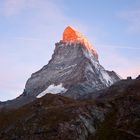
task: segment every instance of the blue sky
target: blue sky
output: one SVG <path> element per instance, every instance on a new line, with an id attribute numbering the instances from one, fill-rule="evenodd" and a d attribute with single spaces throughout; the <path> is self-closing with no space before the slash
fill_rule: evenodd
<path id="1" fill-rule="evenodd" d="M 0 0 L 0 64 L 1 65 L 0 72 L 0 100 L 2 101 L 14 98 L 21 94 L 25 86 L 25 83 L 32 73 L 38 70 L 43 66 L 47 64 L 49 59 L 50 59 L 54 49 L 54 44 L 59 41 L 62 37 L 62 33 L 66 26 L 71 25 L 84 35 L 92 44 L 96 48 L 99 55 L 99 61 L 106 69 L 113 70 L 123 77 L 131 76 L 136 77 L 140 72 L 140 4 L 140 0 L 116 0 L 118 1 L 110 0 L 42 0 Z"/>

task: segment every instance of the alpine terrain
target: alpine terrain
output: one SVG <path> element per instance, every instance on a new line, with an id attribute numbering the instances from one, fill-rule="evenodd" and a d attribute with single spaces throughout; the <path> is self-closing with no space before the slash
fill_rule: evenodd
<path id="1" fill-rule="evenodd" d="M 72 27 L 68 26 L 64 31 L 63 36 L 63 40 L 57 43 L 51 60 L 50 60 L 48 65 L 45 66 L 40 70 L 32 75 L 27 82 L 25 88 L 25 93 L 31 95 L 36 96 L 42 92 L 49 92 L 50 87 L 55 88 L 59 86 L 62 90 L 58 91 L 58 93 L 62 93 L 65 96 L 71 97 L 75 99 L 77 99 L 83 95 L 98 90 L 108 87 L 120 79 L 114 71 L 110 72 L 105 70 L 99 63 L 98 59 L 98 55 L 96 51 L 88 41 L 78 32 L 74 29 Z"/>

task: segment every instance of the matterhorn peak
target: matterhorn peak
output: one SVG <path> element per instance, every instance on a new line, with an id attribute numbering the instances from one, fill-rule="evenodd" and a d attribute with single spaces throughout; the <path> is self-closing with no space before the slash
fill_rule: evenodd
<path id="1" fill-rule="evenodd" d="M 95 92 L 96 90 L 100 90 L 107 87 L 111 85 L 120 79 L 116 74 L 116 73 L 105 70 L 99 63 L 98 58 L 96 51 L 83 35 L 77 31 L 77 30 L 70 26 L 67 26 L 63 33 L 63 40 L 60 41 L 55 44 L 56 46 L 53 54 L 51 59 L 47 65 L 46 65 L 40 70 L 35 73 L 34 72 L 28 80 L 25 86 L 24 94 L 31 95 L 38 97 L 41 97 L 47 93 L 52 93 L 54 94 L 59 93 L 65 96 L 71 97 L 75 99 L 77 99 L 81 97 L 87 93 Z"/>
<path id="2" fill-rule="evenodd" d="M 92 54 L 93 52 L 93 54 L 98 60 L 98 55 L 96 51 L 86 38 L 80 33 L 75 29 L 73 27 L 69 26 L 67 27 L 66 27 L 63 33 L 63 41 L 68 42 L 74 42 L 83 44 L 85 48 L 86 47 Z"/>

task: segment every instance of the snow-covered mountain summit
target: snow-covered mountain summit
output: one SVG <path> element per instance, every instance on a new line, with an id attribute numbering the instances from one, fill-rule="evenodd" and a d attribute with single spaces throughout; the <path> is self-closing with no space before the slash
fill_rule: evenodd
<path id="1" fill-rule="evenodd" d="M 62 94 L 76 99 L 88 93 L 105 88 L 111 85 L 120 79 L 115 72 L 110 72 L 105 70 L 99 63 L 98 59 L 98 55 L 96 51 L 88 41 L 77 31 L 73 28 L 69 26 L 64 30 L 63 36 L 63 40 L 55 44 L 55 49 L 52 58 L 46 66 L 45 66 L 40 70 L 35 73 L 33 73 L 31 77 L 28 80 L 26 84 L 24 94 L 33 96 L 37 96 L 41 93 L 46 91 L 49 86 L 52 85 L 56 86 L 62 84 L 62 87 L 66 89 Z"/>
<path id="2" fill-rule="evenodd" d="M 98 55 L 96 51 L 86 38 L 80 33 L 75 29 L 73 27 L 69 26 L 64 30 L 63 35 L 63 41 L 67 42 L 71 42 L 76 43 L 77 42 L 78 44 L 78 42 L 82 44 L 83 44 L 84 48 L 85 46 L 88 51 L 90 51 L 98 60 Z"/>

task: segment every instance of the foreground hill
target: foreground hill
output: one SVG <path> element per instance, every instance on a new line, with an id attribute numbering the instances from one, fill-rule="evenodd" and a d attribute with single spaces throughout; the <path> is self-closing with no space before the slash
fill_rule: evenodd
<path id="1" fill-rule="evenodd" d="M 108 89 L 107 89 L 105 93 L 98 98 L 101 103 L 103 103 L 102 102 L 106 104 L 111 105 L 111 112 L 109 113 L 108 114 L 105 120 L 97 131 L 96 136 L 92 137 L 91 138 L 91 139 L 100 140 L 136 140 L 140 139 L 140 78 L 135 79 L 137 80 L 123 80 L 115 84 Z"/>
<path id="2" fill-rule="evenodd" d="M 140 139 L 140 79 L 138 78 L 134 80 L 123 80 L 118 82 L 102 92 L 101 96 L 99 96 L 96 100 L 91 98 L 81 101 L 76 101 L 76 100 L 58 95 L 47 94 L 41 98 L 37 99 L 34 101 L 24 106 L 17 109 L 13 109 L 9 110 L 3 108 L 0 113 L 0 139 L 5 140 L 67 140 L 115 140 L 135 140 Z"/>

